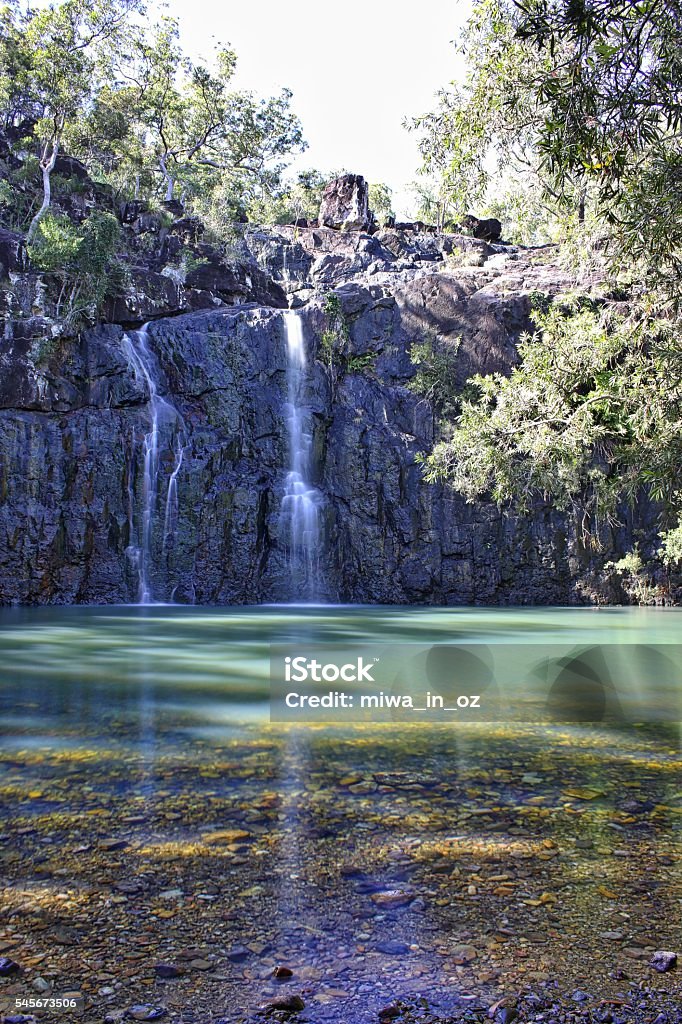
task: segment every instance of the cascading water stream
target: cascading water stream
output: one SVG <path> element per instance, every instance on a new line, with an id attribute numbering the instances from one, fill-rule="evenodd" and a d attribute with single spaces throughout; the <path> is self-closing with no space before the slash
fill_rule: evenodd
<path id="1" fill-rule="evenodd" d="M 321 493 L 310 483 L 312 436 L 304 427 L 305 407 L 301 404 L 306 380 L 306 357 L 302 321 L 296 312 L 288 311 L 284 315 L 287 355 L 287 405 L 286 410 L 289 439 L 289 471 L 286 478 L 282 509 L 285 526 L 288 561 L 294 593 L 312 599 L 317 596 L 320 588 L 319 560 L 321 539 L 320 530 Z"/>
<path id="2" fill-rule="evenodd" d="M 131 543 L 127 552 L 138 572 L 138 604 L 148 604 L 154 602 L 150 578 L 152 555 L 154 514 L 159 490 L 159 426 L 165 419 L 176 424 L 175 458 L 173 470 L 170 475 L 165 505 L 163 545 L 164 550 L 174 534 L 178 511 L 177 480 L 183 462 L 185 428 L 183 419 L 173 405 L 159 394 L 155 376 L 155 362 L 148 345 L 148 324 L 137 331 L 126 333 L 123 338 L 124 351 L 137 381 L 145 384 L 148 394 L 149 428 L 143 439 L 143 468 L 141 524 L 136 532 L 131 521 L 131 537 L 137 533 L 138 544 Z M 132 520 L 135 503 L 131 493 L 130 507 Z"/>

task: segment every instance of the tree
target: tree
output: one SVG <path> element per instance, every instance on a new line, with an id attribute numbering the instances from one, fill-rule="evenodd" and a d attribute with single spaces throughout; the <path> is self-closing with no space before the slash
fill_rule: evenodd
<path id="1" fill-rule="evenodd" d="M 266 183 L 271 175 L 280 173 L 273 161 L 294 149 L 304 149 L 300 123 L 290 109 L 291 92 L 285 90 L 278 96 L 261 101 L 249 92 L 231 92 L 230 87 L 236 64 L 236 55 L 229 48 L 218 48 L 214 71 L 183 56 L 179 43 L 177 22 L 166 18 L 157 28 L 151 40 L 141 39 L 138 43 L 131 68 L 122 68 L 122 73 L 138 90 L 134 100 L 147 141 L 165 183 L 165 200 L 170 201 L 174 197 L 176 185 L 180 182 L 186 194 L 191 194 L 197 182 L 205 188 L 207 172 L 214 181 L 218 172 Z"/>
<path id="2" fill-rule="evenodd" d="M 682 105 L 682 38 L 680 0 L 643 0 L 637 3 L 602 0 L 477 0 L 460 46 L 471 70 L 463 86 L 441 91 L 437 110 L 414 120 L 409 127 L 421 132 L 420 148 L 427 168 L 439 172 L 454 203 L 461 210 L 483 197 L 492 175 L 511 165 L 537 175 L 547 195 L 557 203 L 568 203 L 583 219 L 586 200 L 592 200 L 599 215 L 622 230 L 639 255 L 658 247 L 662 233 L 676 233 L 665 255 L 677 268 L 682 229 L 669 223 L 668 200 L 676 195 L 680 184 Z M 638 215 L 638 199 L 650 195 L 646 218 Z M 660 218 L 653 208 L 660 202 Z"/>
<path id="3" fill-rule="evenodd" d="M 578 517 L 584 537 L 598 543 L 601 527 L 616 522 L 622 500 L 635 501 L 643 488 L 663 506 L 663 523 L 668 525 L 679 504 L 682 467 L 682 366 L 676 324 L 664 315 L 636 323 L 605 312 L 595 304 L 582 301 L 571 307 L 556 303 L 534 313 L 536 332 L 522 340 L 519 350 L 520 362 L 508 378 L 500 374 L 477 376 L 470 381 L 451 438 L 439 444 L 425 462 L 429 479 L 449 479 L 471 501 L 485 494 L 523 514 L 531 512 L 537 496 Z"/>
<path id="4" fill-rule="evenodd" d="M 22 70 L 14 88 L 22 95 L 24 109 L 30 109 L 35 119 L 32 134 L 38 146 L 43 192 L 42 202 L 30 225 L 27 237 L 32 242 L 41 219 L 51 204 L 51 176 L 65 135 L 72 130 L 92 99 L 99 81 L 106 76 L 114 49 L 121 46 L 127 30 L 131 13 L 141 8 L 137 0 L 64 0 L 59 6 L 52 5 L 40 10 L 30 10 L 14 19 L 12 26 L 12 42 L 14 66 Z M 8 73 L 8 68 L 3 68 L 3 79 Z M 3 93 L 7 97 L 7 87 L 3 86 Z"/>
<path id="5" fill-rule="evenodd" d="M 390 217 L 396 217 L 392 207 L 392 189 L 384 183 L 369 183 L 369 205 L 376 218 L 381 221 Z"/>
<path id="6" fill-rule="evenodd" d="M 536 333 L 521 344 L 519 365 L 508 378 L 497 375 L 476 378 L 469 385 L 451 434 L 425 460 L 428 477 L 449 479 L 470 500 L 485 495 L 525 513 L 540 495 L 577 516 L 585 537 L 598 538 L 600 525 L 614 520 L 624 499 L 633 501 L 643 492 L 660 504 L 664 559 L 672 560 L 680 531 L 682 442 L 682 220 L 679 213 L 682 178 L 682 33 L 678 0 L 611 3 L 602 0 L 478 0 L 463 40 L 471 70 L 464 87 L 443 94 L 437 111 L 419 120 L 425 162 L 440 169 L 460 204 L 482 196 L 495 164 L 490 156 L 528 168 L 558 213 L 567 203 L 581 215 L 586 199 L 606 245 L 613 295 L 629 301 L 574 310 L 555 308 L 535 314 Z"/>

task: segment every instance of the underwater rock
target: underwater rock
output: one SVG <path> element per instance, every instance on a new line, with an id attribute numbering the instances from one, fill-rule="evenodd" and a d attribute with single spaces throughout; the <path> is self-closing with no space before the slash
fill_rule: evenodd
<path id="1" fill-rule="evenodd" d="M 678 958 L 676 952 L 666 951 L 656 951 L 651 958 L 650 964 L 658 973 L 664 973 L 676 967 Z"/>

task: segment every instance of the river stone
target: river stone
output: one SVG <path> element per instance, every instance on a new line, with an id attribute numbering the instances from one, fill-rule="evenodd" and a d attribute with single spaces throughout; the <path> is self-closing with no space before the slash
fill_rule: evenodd
<path id="1" fill-rule="evenodd" d="M 305 1008 L 305 1003 L 302 997 L 297 994 L 283 996 L 277 996 L 268 1002 L 267 1006 L 269 1011 L 280 1011 L 288 1013 L 293 1013 L 301 1011 Z"/>
<path id="2" fill-rule="evenodd" d="M 654 953 L 651 959 L 650 964 L 658 973 L 664 973 L 676 967 L 678 958 L 677 953 L 669 951 L 665 951 L 659 950 Z"/>

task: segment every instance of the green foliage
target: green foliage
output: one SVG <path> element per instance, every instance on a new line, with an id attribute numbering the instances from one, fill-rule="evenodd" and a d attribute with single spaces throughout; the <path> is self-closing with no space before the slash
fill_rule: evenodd
<path id="1" fill-rule="evenodd" d="M 651 0 L 615 6 L 607 0 L 476 0 L 461 45 L 470 70 L 463 84 L 441 92 L 437 109 L 411 124 L 419 133 L 425 169 L 459 212 L 485 201 L 491 180 L 502 169 L 521 185 L 518 193 L 488 200 L 487 214 L 498 215 L 522 242 L 563 235 L 562 262 L 583 273 L 609 271 L 604 294 L 623 305 L 566 310 L 556 305 L 534 315 L 538 331 L 520 345 L 521 362 L 508 378 L 498 375 L 475 378 L 448 441 L 441 443 L 425 461 L 429 478 L 448 478 L 470 501 L 484 494 L 525 513 L 539 496 L 576 515 L 584 536 L 597 542 L 601 523 L 615 521 L 621 503 L 645 493 L 662 505 L 662 524 L 679 512 L 682 445 L 682 223 L 678 207 L 682 180 L 682 63 L 680 59 L 679 4 L 674 0 Z M 661 557 L 674 564 L 680 539 L 676 528 L 663 534 Z"/>
<path id="2" fill-rule="evenodd" d="M 456 385 L 456 360 L 461 340 L 451 341 L 428 337 L 424 341 L 412 344 L 410 354 L 412 363 L 418 369 L 407 385 L 410 390 L 431 402 L 438 413 L 447 418 L 453 415 L 459 404 L 458 389 Z"/>
<path id="3" fill-rule="evenodd" d="M 614 5 L 607 0 L 594 0 L 589 5 L 571 0 L 476 0 L 460 46 L 470 69 L 464 85 L 441 91 L 437 110 L 414 120 L 410 126 L 419 132 L 425 170 L 435 173 L 455 206 L 461 212 L 484 199 L 492 175 L 499 177 L 501 167 L 535 177 L 539 186 L 558 210 L 562 202 L 575 211 L 590 203 L 611 226 L 623 252 L 645 260 L 661 279 L 673 268 L 679 280 L 682 238 L 678 209 L 682 154 L 678 143 L 682 119 L 679 5 L 676 0 L 644 0 L 640 3 Z"/>
<path id="4" fill-rule="evenodd" d="M 346 371 L 349 373 L 363 373 L 374 368 L 376 359 L 375 354 L 369 352 L 364 354 L 350 355 L 346 361 Z"/>
<path id="5" fill-rule="evenodd" d="M 79 226 L 64 216 L 48 212 L 40 221 L 34 241 L 28 248 L 29 257 L 36 268 L 57 277 L 61 283 L 61 291 L 57 311 L 71 327 L 77 326 L 81 320 L 93 319 L 107 296 L 116 286 L 120 273 L 115 260 L 120 241 L 120 227 L 114 215 L 96 211 Z"/>
<path id="6" fill-rule="evenodd" d="M 663 564 L 670 568 L 678 567 L 682 561 L 682 515 L 680 515 L 676 526 L 669 530 L 662 533 L 662 546 L 659 551 L 659 555 Z M 678 503 L 682 504 L 681 495 L 676 495 Z"/>
<path id="7" fill-rule="evenodd" d="M 219 220 L 228 195 L 228 211 L 236 219 L 260 210 L 281 190 L 286 155 L 304 148 L 300 123 L 290 108 L 291 93 L 287 90 L 263 100 L 246 91 L 235 91 L 232 82 L 237 58 L 231 49 L 217 46 L 211 65 L 190 61 L 181 48 L 176 22 L 164 17 L 146 30 L 137 16 L 142 10 L 142 0 L 61 0 L 26 11 L 13 4 L 0 8 L 0 125 L 16 136 L 18 124 L 25 132 L 17 151 L 33 150 L 40 155 L 36 169 L 43 178 L 43 201 L 29 227 L 29 241 L 36 234 L 38 221 L 50 207 L 53 186 L 62 192 L 75 186 L 51 179 L 57 158 L 64 151 L 85 161 L 91 175 L 125 198 L 181 197 L 185 204 Z M 292 203 L 306 203 L 318 184 L 312 171 L 293 187 Z"/>
<path id="8" fill-rule="evenodd" d="M 319 352 L 322 360 L 331 372 L 345 354 L 349 340 L 349 328 L 338 296 L 333 292 L 329 292 L 325 298 L 324 309 L 327 321 L 327 325 L 320 338 Z"/>
<path id="9" fill-rule="evenodd" d="M 414 196 L 414 207 L 413 214 L 414 218 L 429 223 L 436 224 L 438 228 L 449 230 L 449 222 L 453 222 L 455 211 L 452 199 L 446 184 L 442 179 L 440 175 L 424 173 L 421 178 L 410 185 L 410 189 Z"/>
<path id="10" fill-rule="evenodd" d="M 353 354 L 349 352 L 350 336 L 348 323 L 343 311 L 339 297 L 333 292 L 329 292 L 325 299 L 324 308 L 327 324 L 320 336 L 318 354 L 328 371 L 334 387 L 340 374 L 366 372 L 374 367 L 376 358 L 374 353 Z"/>
<path id="11" fill-rule="evenodd" d="M 652 316 L 645 322 L 633 322 L 584 302 L 572 308 L 554 304 L 545 313 L 535 312 L 536 334 L 521 341 L 520 363 L 508 378 L 500 374 L 473 378 L 474 396 L 465 399 L 451 439 L 437 446 L 425 464 L 429 479 L 448 478 L 470 501 L 488 493 L 501 505 L 509 504 L 522 513 L 528 513 L 539 496 L 579 515 L 584 536 L 598 541 L 599 525 L 616 521 L 620 499 L 635 500 L 643 484 L 655 500 L 672 503 L 679 487 L 682 462 L 682 365 L 674 322 Z"/>
<path id="12" fill-rule="evenodd" d="M 75 269 L 83 240 L 83 236 L 76 225 L 66 215 L 47 214 L 40 223 L 35 240 L 28 248 L 28 253 L 32 263 L 37 269 L 50 273 Z"/>
<path id="13" fill-rule="evenodd" d="M 0 178 L 0 223 L 11 230 L 22 231 L 28 222 L 33 202 L 33 196 L 23 185 L 19 175 L 8 171 L 5 177 Z"/>
<path id="14" fill-rule="evenodd" d="M 503 238 L 515 244 L 533 246 L 556 242 L 565 232 L 565 217 L 549 204 L 534 176 L 526 175 L 507 179 L 506 187 L 489 187 L 479 211 L 481 218 L 498 218 L 503 226 Z"/>
<path id="15" fill-rule="evenodd" d="M 662 588 L 651 581 L 648 570 L 636 544 L 634 549 L 626 553 L 620 560 L 607 562 L 605 568 L 614 570 L 621 578 L 623 588 L 630 598 L 638 604 L 643 605 L 649 605 L 661 603 L 663 596 Z"/>
<path id="16" fill-rule="evenodd" d="M 392 207 L 392 189 L 384 183 L 370 183 L 368 188 L 369 202 L 369 206 L 379 223 L 391 217 L 395 217 L 395 213 Z"/>

